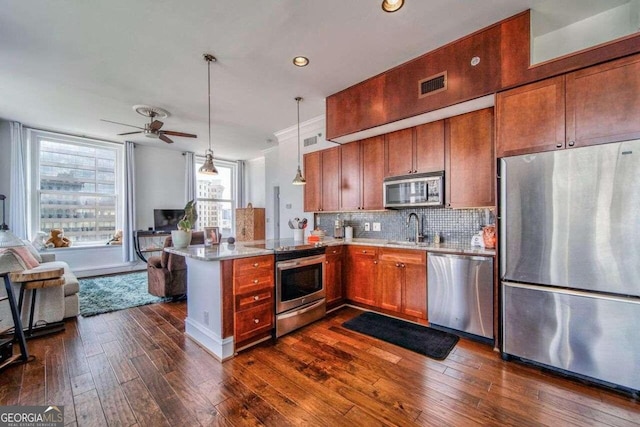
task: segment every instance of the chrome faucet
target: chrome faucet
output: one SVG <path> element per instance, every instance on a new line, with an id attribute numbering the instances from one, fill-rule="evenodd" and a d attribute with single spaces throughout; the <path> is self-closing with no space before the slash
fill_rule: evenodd
<path id="1" fill-rule="evenodd" d="M 406 221 L 407 228 L 409 227 L 411 218 L 415 216 L 416 222 L 416 233 L 414 242 L 417 244 L 422 241 L 423 236 L 422 235 L 420 228 L 420 220 L 418 216 L 415 212 L 411 212 L 413 213 L 410 213 Z"/>

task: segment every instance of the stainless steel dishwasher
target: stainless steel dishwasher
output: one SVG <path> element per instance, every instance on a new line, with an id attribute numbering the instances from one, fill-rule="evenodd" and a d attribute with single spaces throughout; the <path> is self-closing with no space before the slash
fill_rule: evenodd
<path id="1" fill-rule="evenodd" d="M 487 338 L 493 339 L 493 257 L 469 256 L 428 253 L 428 319 L 431 324 L 457 330 Z"/>

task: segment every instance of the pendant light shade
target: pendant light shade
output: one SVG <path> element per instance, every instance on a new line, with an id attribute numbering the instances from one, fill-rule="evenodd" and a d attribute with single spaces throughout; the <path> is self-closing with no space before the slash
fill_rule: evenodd
<path id="1" fill-rule="evenodd" d="M 382 5 L 382 9 L 386 12 L 390 12 L 388 13 L 394 12 L 400 9 L 404 4 L 404 0 L 383 0 Z"/>
<path id="2" fill-rule="evenodd" d="M 300 153 L 300 101 L 303 99 L 300 97 L 296 97 L 295 99 L 297 103 L 297 137 L 298 159 L 298 164 L 296 176 L 292 182 L 293 185 L 306 185 L 306 180 L 302 174 L 300 164 L 301 164 Z"/>
<path id="3" fill-rule="evenodd" d="M 208 149 L 205 154 L 205 161 L 203 165 L 199 168 L 199 172 L 205 174 L 214 175 L 219 174 L 213 162 L 213 152 L 211 148 L 211 87 L 210 68 L 211 62 L 215 62 L 216 58 L 210 54 L 202 54 L 206 62 L 207 60 L 208 72 Z"/>

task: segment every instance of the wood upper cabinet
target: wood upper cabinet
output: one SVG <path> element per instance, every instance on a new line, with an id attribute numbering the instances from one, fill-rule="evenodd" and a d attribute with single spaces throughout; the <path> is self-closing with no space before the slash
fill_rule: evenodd
<path id="1" fill-rule="evenodd" d="M 376 247 L 361 246 L 347 246 L 347 268 L 346 281 L 345 285 L 347 298 L 353 301 L 372 306 L 377 306 L 375 286 L 377 280 L 378 250 Z"/>
<path id="2" fill-rule="evenodd" d="M 329 246 L 326 251 L 325 272 L 326 301 L 328 306 L 334 306 L 343 299 L 343 283 L 342 279 L 343 269 L 343 246 Z"/>
<path id="3" fill-rule="evenodd" d="M 379 252 L 379 278 L 378 283 L 379 307 L 388 310 L 423 319 L 427 319 L 427 285 L 426 252 L 422 251 L 381 248 Z"/>
<path id="4" fill-rule="evenodd" d="M 326 101 L 326 136 L 329 140 L 376 126 L 386 121 L 383 103 L 383 94 L 385 82 L 385 75 L 379 75 L 328 97 Z"/>
<path id="5" fill-rule="evenodd" d="M 454 208 L 487 207 L 495 206 L 495 169 L 493 135 L 493 107 L 446 119 L 446 150 L 445 195 L 448 206 Z"/>
<path id="6" fill-rule="evenodd" d="M 566 75 L 566 140 L 568 146 L 581 146 L 620 141 L 640 138 L 640 54 L 629 57 L 574 72 Z"/>
<path id="7" fill-rule="evenodd" d="M 331 211 L 337 211 L 339 208 L 339 182 L 340 158 L 339 147 L 330 148 L 330 149 L 304 154 L 304 173 L 307 184 L 304 187 L 304 212 Z"/>
<path id="8" fill-rule="evenodd" d="M 383 195 L 384 141 L 383 136 L 379 136 L 347 144 L 340 146 L 340 210 L 383 209 Z"/>
<path id="9" fill-rule="evenodd" d="M 565 147 L 565 76 L 560 76 L 507 91 L 498 94 L 496 100 L 496 156 L 500 157 L 553 150 Z"/>
<path id="10" fill-rule="evenodd" d="M 322 207 L 322 186 L 321 163 L 321 156 L 320 151 L 305 154 L 303 158 L 304 170 L 304 175 L 307 183 L 304 186 L 304 200 L 303 204 L 305 212 L 313 212 L 320 211 Z"/>
<path id="11" fill-rule="evenodd" d="M 414 169 L 414 128 L 410 128 L 390 133 L 385 135 L 385 150 L 386 154 L 385 169 L 385 176 L 398 176 L 412 173 Z"/>
<path id="12" fill-rule="evenodd" d="M 496 101 L 497 125 L 497 157 L 532 153 L 640 138 L 640 55 L 635 55 L 538 82 L 500 93 Z"/>
<path id="13" fill-rule="evenodd" d="M 441 171 L 445 169 L 445 143 L 444 120 L 438 121 L 421 125 L 415 128 L 415 144 L 414 167 L 414 172 L 421 173 Z"/>

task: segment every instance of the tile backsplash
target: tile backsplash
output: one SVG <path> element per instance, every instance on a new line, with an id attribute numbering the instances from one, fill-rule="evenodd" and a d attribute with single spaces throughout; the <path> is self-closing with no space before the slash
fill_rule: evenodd
<path id="1" fill-rule="evenodd" d="M 481 230 L 483 226 L 496 223 L 493 210 L 487 209 L 451 209 L 415 208 L 383 211 L 319 213 L 315 214 L 316 226 L 325 231 L 327 236 L 333 236 L 335 220 L 339 217 L 343 222 L 345 226 L 352 226 L 354 238 L 369 238 L 393 240 L 413 240 L 415 234 L 416 220 L 412 219 L 407 227 L 407 219 L 410 213 L 415 212 L 421 220 L 423 232 L 428 242 L 433 242 L 433 238 L 436 233 L 440 235 L 441 241 L 453 243 L 468 243 L 473 235 Z M 374 222 L 380 223 L 382 231 L 372 231 Z M 370 223 L 370 231 L 365 231 L 366 222 Z"/>

